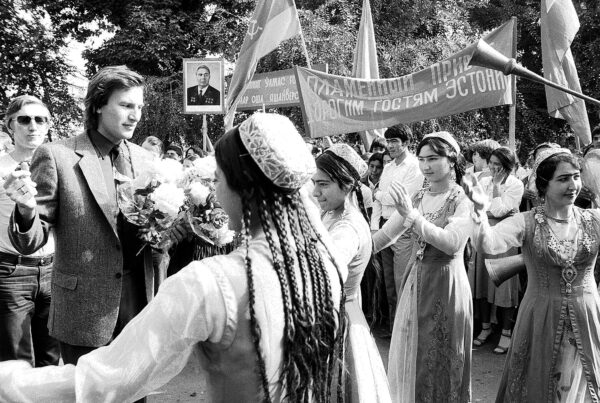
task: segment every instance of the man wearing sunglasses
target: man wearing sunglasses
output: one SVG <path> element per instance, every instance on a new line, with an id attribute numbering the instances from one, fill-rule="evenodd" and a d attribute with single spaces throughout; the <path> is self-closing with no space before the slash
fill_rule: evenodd
<path id="1" fill-rule="evenodd" d="M 25 256 L 18 252 L 12 244 L 8 236 L 9 220 L 14 208 L 15 204 L 4 189 L 0 187 L 0 361 L 18 359 L 25 360 L 37 367 L 59 364 L 59 342 L 49 335 L 47 326 L 51 299 L 50 284 L 54 254 L 54 242 L 53 233 L 49 232 L 47 242 L 37 251 Z M 12 100 L 7 109 L 4 122 L 7 130 L 14 140 L 14 148 L 11 152 L 0 157 L 0 176 L 4 178 L 24 164 L 28 164 L 31 160 L 35 150 L 43 143 L 49 129 L 49 111 L 42 101 L 33 96 L 23 95 Z"/>
<path id="2" fill-rule="evenodd" d="M 127 178 L 134 178 L 153 157 L 145 150 L 129 141 L 141 117 L 144 104 L 144 78 L 125 66 L 110 66 L 100 70 L 90 81 L 85 99 L 86 131 L 80 135 L 42 146 L 35 153 L 31 167 L 31 178 L 37 185 L 37 197 L 20 197 L 19 192 L 35 192 L 35 188 L 29 186 L 26 173 L 12 173 L 4 185 L 13 195 L 17 205 L 12 217 L 10 233 L 11 239 L 16 248 L 24 253 L 35 250 L 44 242 L 50 228 L 55 228 L 57 254 L 52 281 L 53 298 L 49 323 L 50 333 L 60 341 L 62 358 L 65 363 L 75 364 L 81 356 L 110 342 L 137 313 L 152 299 L 161 279 L 159 274 L 154 272 L 150 247 L 146 247 L 137 236 L 139 228 L 128 222 L 120 211 L 117 195 Z M 180 240 L 185 236 L 177 231 L 173 235 Z"/>

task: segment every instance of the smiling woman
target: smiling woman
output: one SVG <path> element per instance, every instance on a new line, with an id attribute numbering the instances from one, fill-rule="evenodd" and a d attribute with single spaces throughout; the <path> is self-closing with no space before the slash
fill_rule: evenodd
<path id="1" fill-rule="evenodd" d="M 544 204 L 524 213 L 515 214 L 491 228 L 484 210 L 488 198 L 475 178 L 466 181 L 465 188 L 474 205 L 480 221 L 474 239 L 478 251 L 489 253 L 502 253 L 511 248 L 521 247 L 527 270 L 528 286 L 520 306 L 496 402 L 526 402 L 534 395 L 538 401 L 571 402 L 596 401 L 600 391 L 598 367 L 600 363 L 600 344 L 597 338 L 597 330 L 600 326 L 600 300 L 593 274 L 600 241 L 600 211 L 596 209 L 582 210 L 573 205 L 581 188 L 580 169 L 577 159 L 568 150 L 559 148 L 545 148 L 537 154 L 534 166 L 537 190 L 544 199 Z"/>

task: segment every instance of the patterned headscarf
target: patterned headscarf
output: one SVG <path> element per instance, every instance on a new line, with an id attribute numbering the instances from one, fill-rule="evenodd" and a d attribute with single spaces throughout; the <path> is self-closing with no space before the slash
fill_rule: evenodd
<path id="1" fill-rule="evenodd" d="M 545 148 L 538 152 L 536 159 L 533 166 L 533 172 L 537 174 L 537 170 L 542 162 L 555 155 L 560 154 L 565 154 L 572 155 L 571 151 L 565 148 Z"/>
<path id="2" fill-rule="evenodd" d="M 449 144 L 456 152 L 458 154 L 460 154 L 460 147 L 450 132 L 442 131 L 440 132 L 436 132 L 430 133 L 424 136 L 423 139 L 424 140 L 428 138 L 438 138 L 443 140 Z"/>
<path id="3" fill-rule="evenodd" d="M 362 178 L 367 172 L 368 168 L 366 163 L 358 154 L 354 149 L 347 144 L 339 143 L 333 145 L 325 151 L 331 153 L 335 155 L 345 163 L 358 175 L 358 179 Z"/>
<path id="4" fill-rule="evenodd" d="M 264 174 L 274 184 L 285 189 L 300 189 L 316 172 L 316 166 L 315 161 L 297 130 L 288 118 L 277 114 L 256 113 L 239 125 L 239 131 L 241 140 L 250 155 Z"/>

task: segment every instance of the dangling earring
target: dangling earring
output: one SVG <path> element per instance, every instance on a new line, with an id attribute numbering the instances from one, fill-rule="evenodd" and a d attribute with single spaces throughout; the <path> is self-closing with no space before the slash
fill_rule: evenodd
<path id="1" fill-rule="evenodd" d="M 454 169 L 452 168 L 451 172 L 450 177 L 453 182 L 456 182 L 456 174 Z"/>

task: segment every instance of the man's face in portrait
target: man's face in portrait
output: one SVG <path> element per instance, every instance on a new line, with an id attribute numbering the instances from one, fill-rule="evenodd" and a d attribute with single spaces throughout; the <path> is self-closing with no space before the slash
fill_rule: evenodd
<path id="1" fill-rule="evenodd" d="M 208 86 L 210 81 L 210 72 L 208 69 L 204 68 L 199 68 L 196 73 L 197 81 L 198 85 L 200 88 L 204 88 Z"/>

